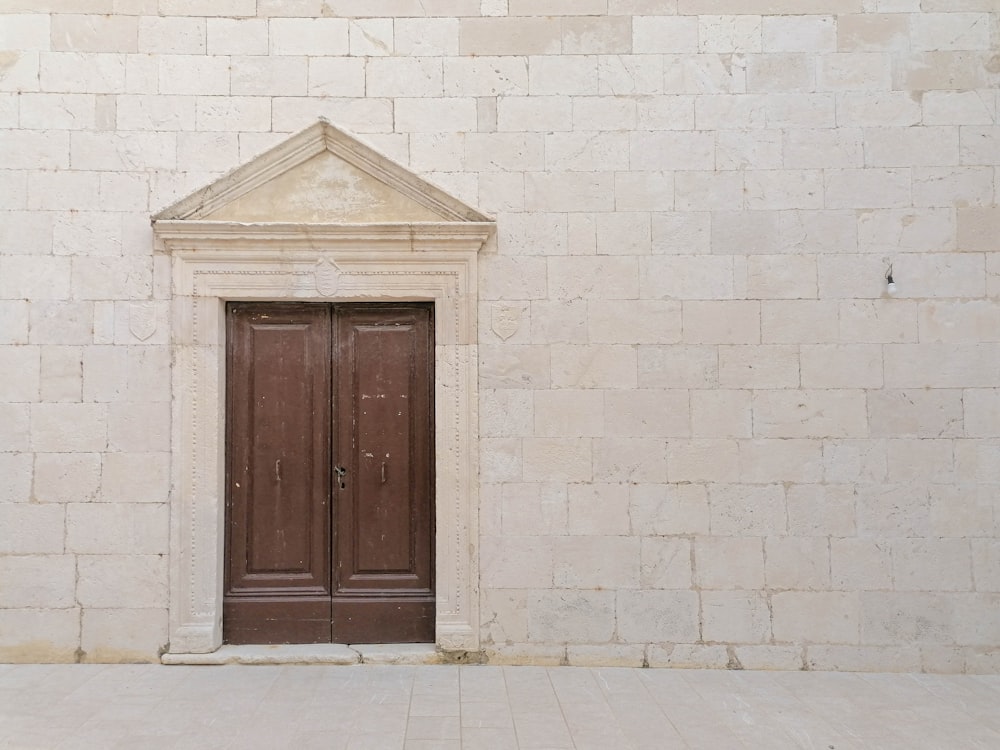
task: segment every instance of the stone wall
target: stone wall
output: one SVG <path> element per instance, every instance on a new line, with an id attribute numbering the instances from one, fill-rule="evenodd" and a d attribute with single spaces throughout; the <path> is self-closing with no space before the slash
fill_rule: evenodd
<path id="1" fill-rule="evenodd" d="M 150 215 L 324 116 L 498 220 L 498 242 L 480 259 L 480 546 L 483 649 L 491 661 L 997 672 L 1000 653 L 1000 12 L 991 0 L 0 0 L 0 660 L 153 660 L 166 643 L 171 429 L 170 274 L 165 258 L 153 255 Z M 890 265 L 897 293 L 886 292 Z"/>

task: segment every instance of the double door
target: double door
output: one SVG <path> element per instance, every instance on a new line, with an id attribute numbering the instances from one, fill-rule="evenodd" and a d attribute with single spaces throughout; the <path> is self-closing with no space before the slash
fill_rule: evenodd
<path id="1" fill-rule="evenodd" d="M 227 449 L 226 546 L 223 634 L 227 643 L 362 643 L 429 642 L 434 640 L 433 477 L 433 306 L 429 303 L 228 303 L 227 308 Z"/>

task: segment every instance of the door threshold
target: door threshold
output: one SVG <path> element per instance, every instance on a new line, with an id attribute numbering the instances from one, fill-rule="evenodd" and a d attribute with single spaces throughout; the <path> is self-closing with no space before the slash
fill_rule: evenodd
<path id="1" fill-rule="evenodd" d="M 350 665 L 365 664 L 390 665 L 424 665 L 442 663 L 435 645 L 431 643 L 407 644 L 306 644 L 254 645 L 223 645 L 216 651 L 209 653 L 166 653 L 161 656 L 161 663 L 167 665 L 223 665 L 234 664 L 257 665 L 302 664 Z"/>

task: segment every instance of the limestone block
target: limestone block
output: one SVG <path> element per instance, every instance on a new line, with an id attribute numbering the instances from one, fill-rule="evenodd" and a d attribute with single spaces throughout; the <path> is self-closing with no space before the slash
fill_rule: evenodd
<path id="1" fill-rule="evenodd" d="M 830 553 L 828 539 L 819 537 L 807 537 L 769 536 L 765 541 L 765 553 L 766 559 L 765 572 L 768 589 L 825 590 L 830 589 Z"/>
<path id="2" fill-rule="evenodd" d="M 232 58 L 231 79 L 231 94 L 247 96 L 301 96 L 307 93 L 308 65 L 306 57 L 260 56 L 236 56 Z M 387 94 L 376 93 L 375 86 L 369 84 L 374 96 L 382 96 Z M 367 75 L 371 76 L 370 68 Z"/>
<path id="3" fill-rule="evenodd" d="M 648 255 L 651 251 L 651 227 L 649 214 L 644 212 L 631 212 L 627 213 L 596 214 L 596 231 L 597 253 L 603 255 Z"/>
<path id="4" fill-rule="evenodd" d="M 110 256 L 121 256 L 123 249 L 123 226 L 122 215 L 92 212 L 80 213 L 72 213 L 57 215 L 53 227 L 52 251 L 56 255 L 68 255 L 77 256 L 76 260 L 83 256 L 108 256 L 103 262 L 112 262 Z M 95 187 L 94 198 L 100 199 L 99 189 Z M 147 249 L 150 243 L 144 243 Z M 74 277 L 73 284 L 78 283 Z"/>
<path id="5" fill-rule="evenodd" d="M 41 53 L 39 58 L 38 79 L 43 91 L 103 93 L 112 94 L 125 92 L 125 55 L 116 53 L 52 52 Z"/>
<path id="6" fill-rule="evenodd" d="M 747 61 L 747 90 L 752 93 L 761 92 L 809 92 L 815 90 L 816 72 L 816 59 L 803 53 L 770 53 L 750 56 Z"/>
<path id="7" fill-rule="evenodd" d="M 586 346 L 567 344 L 555 344 L 551 346 L 552 376 L 552 385 L 556 388 L 593 388 L 628 389 L 637 387 L 637 353 L 635 347 L 619 345 L 592 345 Z"/>
<path id="8" fill-rule="evenodd" d="M 695 124 L 699 130 L 722 130 L 739 128 L 743 130 L 762 128 L 766 126 L 766 95 L 735 94 L 699 95 L 695 100 Z"/>
<path id="9" fill-rule="evenodd" d="M 501 225 L 498 234 L 498 246 L 501 253 L 512 255 L 567 255 L 567 218 L 565 214 L 545 213 L 515 213 L 500 216 Z M 483 153 L 487 153 L 489 149 L 485 149 Z"/>
<path id="10" fill-rule="evenodd" d="M 650 645 L 647 651 L 647 661 L 650 668 L 702 669 L 725 669 L 729 667 L 730 661 L 727 647 L 719 645 L 705 645 L 677 644 L 670 646 Z"/>
<path id="11" fill-rule="evenodd" d="M 992 594 L 972 594 L 958 597 L 956 603 L 955 626 L 955 639 L 958 644 L 991 647 L 995 644 L 1000 633 L 1000 595 Z"/>
<path id="12" fill-rule="evenodd" d="M 958 475 L 976 481 L 983 482 L 1000 483 L 1000 454 L 997 450 L 998 442 L 994 440 L 955 440 L 955 464 Z"/>
<path id="13" fill-rule="evenodd" d="M 961 127 L 961 164 L 980 165 L 986 165 L 995 164 L 1000 154 L 1000 127 L 992 126 L 983 126 L 979 127 Z"/>
<path id="14" fill-rule="evenodd" d="M 816 129 L 803 128 L 788 131 L 784 143 L 784 166 L 794 169 L 837 168 L 856 168 L 864 166 L 864 131 L 858 128 Z"/>
<path id="15" fill-rule="evenodd" d="M 32 458 L 31 454 L 15 453 L 0 453 L 0 503 L 8 503 L 27 502 L 31 496 L 31 488 L 33 475 Z"/>
<path id="16" fill-rule="evenodd" d="M 567 107 L 572 101 L 571 116 L 572 129 L 579 131 L 630 131 L 636 129 L 636 104 L 633 100 L 604 96 L 575 97 L 571 100 L 566 99 Z M 552 97 L 558 102 L 563 98 Z"/>
<path id="17" fill-rule="evenodd" d="M 128 379 L 126 394 L 127 400 L 136 403 L 156 403 L 169 402 L 171 397 L 170 388 L 171 356 L 168 347 L 148 346 L 129 346 L 127 352 L 127 364 L 126 371 Z M 155 340 L 155 335 L 145 341 L 150 342 Z M 134 336 L 128 343 L 136 343 Z"/>
<path id="18" fill-rule="evenodd" d="M 479 347 L 480 361 L 480 386 L 484 388 L 510 388 L 514 389 L 533 388 L 548 388 L 550 382 L 549 347 L 536 345 L 483 345 Z"/>
<path id="19" fill-rule="evenodd" d="M 719 382 L 721 387 L 739 389 L 764 388 L 796 388 L 799 384 L 799 347 L 784 345 L 759 345 L 755 346 L 719 346 Z"/>
<path id="20" fill-rule="evenodd" d="M 147 555 L 168 553 L 169 509 L 166 504 L 96 503 L 71 503 L 67 506 L 66 535 L 67 551 L 83 554 L 136 554 Z"/>
<path id="21" fill-rule="evenodd" d="M 33 209 L 54 210 L 74 209 L 81 211 L 95 210 L 100 207 L 98 186 L 99 182 L 99 173 L 95 172 L 81 171 L 77 172 L 45 172 L 28 174 L 28 207 Z M 90 107 L 94 106 L 91 100 Z"/>
<path id="22" fill-rule="evenodd" d="M 567 233 L 569 252 L 574 255 L 597 255 L 597 243 L 595 219 L 596 213 L 575 213 L 567 215 Z"/>
<path id="23" fill-rule="evenodd" d="M 965 251 L 976 251 L 993 252 L 996 248 L 995 240 L 1000 227 L 1000 207 L 983 207 L 981 208 L 962 208 L 957 211 L 958 231 L 958 249 Z"/>
<path id="24" fill-rule="evenodd" d="M 591 300 L 588 304 L 588 324 L 589 340 L 593 343 L 607 343 L 662 344 L 679 342 L 681 335 L 681 305 L 677 302 L 652 300 L 620 301 L 607 302 L 599 300 Z"/>
<path id="25" fill-rule="evenodd" d="M 27 344 L 28 338 L 29 303 L 25 300 L 0 300 L 0 344 Z"/>
<path id="26" fill-rule="evenodd" d="M 107 446 L 108 418 L 106 406 L 99 404 L 82 404 L 62 403 L 60 404 L 34 404 L 31 408 L 32 431 L 31 440 L 32 448 L 37 451 L 50 452 L 103 451 Z"/>
<path id="27" fill-rule="evenodd" d="M 479 439 L 479 471 L 481 482 L 494 482 L 517 481 L 523 477 L 522 461 L 522 448 L 520 439 L 514 438 L 484 438 Z"/>
<path id="28" fill-rule="evenodd" d="M 496 537 L 502 535 L 502 515 L 503 511 L 502 496 L 502 489 L 504 485 L 493 481 L 489 482 L 481 481 L 479 489 L 479 535 Z M 496 475 L 491 466 L 490 479 L 494 479 Z M 481 458 L 481 465 L 486 459 Z"/>
<path id="29" fill-rule="evenodd" d="M 629 55 L 620 54 L 603 55 L 598 58 L 598 80 L 599 94 L 617 96 L 658 94 L 663 92 L 663 63 L 662 56 L 655 54 Z"/>
<path id="30" fill-rule="evenodd" d="M 640 484 L 629 487 L 631 530 L 633 534 L 648 535 L 708 534 L 709 529 L 709 510 L 707 492 L 704 486 L 691 484 Z"/>
<path id="31" fill-rule="evenodd" d="M 573 109 L 572 100 L 565 96 L 505 96 L 497 102 L 497 126 L 500 131 L 563 131 L 573 129 Z"/>
<path id="32" fill-rule="evenodd" d="M 694 104 L 696 97 L 683 95 L 672 95 L 644 97 L 636 102 L 637 127 L 640 132 L 663 130 L 679 131 L 692 130 L 694 126 Z M 637 164 L 633 161 L 633 168 Z"/>
<path id="33" fill-rule="evenodd" d="M 757 436 L 782 438 L 803 437 L 866 437 L 868 433 L 866 399 L 863 391 L 853 390 L 802 390 L 792 391 L 755 391 L 753 398 L 754 432 Z"/>
<path id="34" fill-rule="evenodd" d="M 209 18 L 206 20 L 207 52 L 211 55 L 261 55 L 268 53 L 268 22 L 262 18 Z"/>
<path id="35" fill-rule="evenodd" d="M 480 435 L 484 437 L 512 437 L 532 434 L 534 417 L 533 413 L 532 394 L 531 390 L 507 389 L 486 389 L 480 391 Z"/>
<path id="36" fill-rule="evenodd" d="M 667 480 L 667 467 L 666 448 L 661 438 L 640 438 L 609 437 L 594 440 L 594 459 L 593 463 L 594 479 L 600 481 L 623 483 L 662 482 Z"/>
<path id="37" fill-rule="evenodd" d="M 597 77 L 597 57 L 590 55 L 562 55 L 558 56 L 529 56 L 528 61 L 528 92 L 533 95 L 594 95 L 598 94 Z"/>
<path id="38" fill-rule="evenodd" d="M 481 96 L 488 97 L 504 95 L 526 95 L 528 91 L 528 65 L 526 59 L 520 56 L 508 57 L 483 56 L 468 58 L 447 58 L 443 59 L 444 90 L 446 96 Z M 563 95 L 571 92 L 558 90 L 549 92 L 556 95 Z"/>
<path id="39" fill-rule="evenodd" d="M 931 485 L 929 489 L 930 519 L 931 534 L 935 536 L 965 538 L 989 535 L 995 502 L 995 488 L 988 485 L 963 484 L 953 485 Z M 959 482 L 965 482 L 967 477 L 955 472 Z"/>
<path id="40" fill-rule="evenodd" d="M 728 484 L 710 484 L 709 489 L 712 533 L 736 535 L 747 534 L 768 534 L 783 533 L 787 526 L 784 488 L 778 484 L 755 486 Z"/>
<path id="41" fill-rule="evenodd" d="M 701 256 L 658 255 L 640 259 L 640 293 L 643 298 L 693 300 L 710 300 L 734 296 L 734 265 L 732 256 Z M 696 306 L 693 310 L 701 312 Z"/>
<path id="42" fill-rule="evenodd" d="M 828 93 L 807 94 L 799 93 L 769 93 L 766 97 L 765 112 L 768 126 L 784 128 L 831 128 L 836 125 L 837 113 L 835 95 Z M 919 106 L 917 110 L 919 117 Z"/>
<path id="43" fill-rule="evenodd" d="M 566 650 L 567 654 L 567 662 L 570 666 L 591 667 L 629 667 L 633 668 L 643 666 L 645 648 L 641 645 L 605 644 L 599 645 L 568 645 Z"/>
<path id="44" fill-rule="evenodd" d="M 34 50 L 49 50 L 51 46 L 51 17 L 46 14 L 27 13 L 21 14 L 9 13 L 5 15 L 3 29 L 0 33 L 0 45 L 5 49 Z M 55 16 L 57 22 L 65 16 Z"/>
<path id="45" fill-rule="evenodd" d="M 827 15 L 808 15 L 798 16 L 764 16 L 762 20 L 762 50 L 769 53 L 780 52 L 830 52 L 837 49 L 838 23 L 843 21 Z"/>
<path id="46" fill-rule="evenodd" d="M 483 17 L 460 19 L 460 42 L 459 53 L 466 56 L 477 55 L 533 55 L 558 54 L 561 50 L 561 28 L 560 19 L 548 17 Z"/>
<path id="47" fill-rule="evenodd" d="M 971 543 L 973 566 L 973 575 L 975 583 L 975 590 L 981 592 L 1000 593 L 1000 541 L 993 539 L 972 539 Z"/>
<path id="48" fill-rule="evenodd" d="M 127 298 L 148 298 L 152 290 L 152 268 L 151 259 L 146 257 L 90 258 L 74 257 L 72 263 L 72 293 L 75 298 L 84 300 L 113 299 L 121 294 Z"/>
<path id="49" fill-rule="evenodd" d="M 65 513 L 63 505 L 42 505 L 24 502 L 0 504 L 0 527 L 6 530 L 0 537 L 0 554 L 57 554 L 64 552 L 64 523 Z"/>
<path id="50" fill-rule="evenodd" d="M 876 389 L 882 387 L 882 348 L 875 344 L 816 344 L 800 346 L 801 383 L 804 388 L 865 388 Z"/>
<path id="51" fill-rule="evenodd" d="M 938 89 L 951 90 L 965 90 L 989 87 L 995 84 L 998 75 L 988 66 L 989 53 L 982 51 L 950 50 L 913 52 L 902 61 L 893 72 L 893 88 L 907 90 L 925 91 Z"/>
<path id="52" fill-rule="evenodd" d="M 779 171 L 782 166 L 782 140 L 780 131 L 755 129 L 750 131 L 716 130 L 716 169 L 721 170 L 758 170 L 746 176 L 746 207 L 761 210 L 799 202 L 820 204 L 814 194 L 794 200 L 782 189 L 771 171 Z M 726 205 L 718 202 L 714 208 L 731 208 L 740 206 L 742 202 L 735 200 Z M 802 175 L 792 175 L 789 179 L 800 181 Z"/>
<path id="53" fill-rule="evenodd" d="M 795 671 L 804 669 L 803 656 L 803 650 L 796 647 L 761 645 L 752 645 L 750 646 L 737 646 L 734 651 L 736 659 L 743 668 L 749 670 L 778 670 Z"/>
<path id="54" fill-rule="evenodd" d="M 107 406 L 107 435 L 108 447 L 112 450 L 147 452 L 167 451 L 170 447 L 170 403 L 165 401 L 147 403 L 140 402 L 112 403 Z"/>
<path id="55" fill-rule="evenodd" d="M 40 372 L 41 368 L 40 347 L 34 346 L 16 346 L 6 345 L 0 347 L 0 371 L 7 375 L 0 380 L 0 401 L 11 402 L 38 402 L 40 395 Z"/>
<path id="56" fill-rule="evenodd" d="M 955 213 L 949 208 L 926 208 L 922 209 L 884 210 L 865 212 L 859 219 L 859 245 L 862 252 L 879 253 L 951 251 L 955 249 L 956 239 Z M 982 278 L 982 274 L 970 269 L 976 259 L 969 257 L 950 257 L 939 254 L 909 258 L 907 264 L 898 266 L 907 282 L 901 289 L 897 285 L 897 294 L 910 297 L 965 296 L 969 288 Z M 969 281 L 965 281 L 960 277 L 964 272 L 970 275 Z"/>
<path id="57" fill-rule="evenodd" d="M 501 256 L 489 256 L 480 259 L 480 271 L 483 279 L 480 290 L 481 299 L 488 300 L 509 299 L 518 300 L 546 298 L 546 261 L 542 258 L 533 258 Z"/>
<path id="58" fill-rule="evenodd" d="M 862 592 L 861 597 L 861 642 L 867 644 L 905 645 L 926 643 L 941 645 L 955 643 L 955 598 L 944 594 L 881 592 Z"/>
<path id="59" fill-rule="evenodd" d="M 668 475 L 671 482 L 712 481 L 738 481 L 739 470 L 738 446 L 735 440 L 712 439 L 699 439 L 689 440 L 669 439 L 667 443 L 666 450 Z"/>
<path id="60" fill-rule="evenodd" d="M 0 408 L 0 451 L 9 452 L 24 452 L 29 450 L 29 440 L 30 436 L 29 423 L 29 406 L 25 404 L 11 404 L 1 403 Z"/>
<path id="61" fill-rule="evenodd" d="M 677 210 L 684 211 L 728 210 L 742 207 L 744 194 L 744 176 L 738 165 L 731 165 L 731 171 L 697 171 L 679 172 L 675 177 L 675 205 Z"/>
<path id="62" fill-rule="evenodd" d="M 87 346 L 82 349 L 83 401 L 97 401 L 101 402 L 123 400 L 127 398 L 128 376 L 128 349 L 123 346 Z"/>
<path id="63" fill-rule="evenodd" d="M 220 0 L 214 3 L 210 9 L 203 8 L 196 0 L 161 0 L 159 7 L 160 12 L 165 15 L 185 15 L 240 16 L 253 15 L 255 7 L 254 1 L 246 0 Z"/>
<path id="64" fill-rule="evenodd" d="M 911 46 L 913 50 L 983 50 L 990 49 L 990 16 L 985 13 L 937 13 L 925 12 L 910 17 L 910 30 Z"/>
<path id="65" fill-rule="evenodd" d="M 536 343 L 569 343 L 582 344 L 588 341 L 587 321 L 588 303 L 585 299 L 564 301 L 551 301 L 539 300 L 531 303 L 531 340 Z"/>
<path id="66" fill-rule="evenodd" d="M 859 169 L 827 170 L 825 174 L 825 204 L 827 208 L 855 208 L 860 209 L 895 208 L 908 206 L 911 201 L 911 186 L 910 171 L 906 169 L 870 169 Z"/>
<path id="67" fill-rule="evenodd" d="M 527 593 L 520 590 L 503 589 L 499 590 L 486 590 L 482 592 L 480 609 L 482 621 L 482 639 L 487 643 L 501 643 L 514 641 L 523 642 L 528 640 L 527 627 Z"/>
<path id="68" fill-rule="evenodd" d="M 758 53 L 762 51 L 762 18 L 758 15 L 702 15 L 698 17 L 699 26 L 698 33 L 700 52 L 731 53 Z"/>
<path id="69" fill-rule="evenodd" d="M 869 539 L 835 538 L 830 540 L 831 576 L 832 588 L 853 591 L 880 590 L 885 591 L 892 588 L 892 566 L 889 542 Z"/>
<path id="70" fill-rule="evenodd" d="M 912 388 L 995 387 L 1000 379 L 1000 344 L 950 344 L 930 343 L 926 344 L 887 344 L 884 349 L 885 365 L 885 386 L 892 388 Z"/>
<path id="71" fill-rule="evenodd" d="M 83 609 L 81 638 L 82 662 L 115 663 L 158 662 L 160 653 L 167 647 L 167 609 L 126 609 Z"/>
<path id="72" fill-rule="evenodd" d="M 554 583 L 555 588 L 611 590 L 635 589 L 639 587 L 640 553 L 640 540 L 635 537 L 595 536 L 577 536 L 553 539 Z"/>
<path id="73" fill-rule="evenodd" d="M 272 55 L 304 55 L 327 56 L 346 55 L 349 50 L 349 22 L 341 18 L 274 18 L 269 21 L 269 50 Z"/>
<path id="74" fill-rule="evenodd" d="M 485 211 L 494 213 L 507 212 L 522 212 L 524 208 L 524 184 L 523 175 L 491 172 L 479 174 L 479 198 L 478 205 Z"/>
<path id="75" fill-rule="evenodd" d="M 948 207 L 955 205 L 958 209 L 990 205 L 994 191 L 993 187 L 992 172 L 988 167 L 953 167 L 924 167 L 913 169 L 913 190 L 914 206 L 925 206 Z"/>
<path id="76" fill-rule="evenodd" d="M 821 480 L 823 467 L 822 460 L 822 442 L 818 440 L 758 440 L 739 440 L 740 479 L 748 483 L 760 484 L 778 482 L 817 482 Z"/>
<path id="77" fill-rule="evenodd" d="M 460 18 L 405 18 L 397 17 L 393 20 L 394 32 L 394 47 L 396 54 L 411 56 L 453 56 L 459 53 Z"/>
<path id="78" fill-rule="evenodd" d="M 69 297 L 70 281 L 70 262 L 69 258 L 23 256 L 8 256 L 3 258 L 2 271 L 0 278 L 0 296 L 9 299 L 32 299 L 32 313 L 35 305 L 48 300 L 65 299 Z"/>
<path id="79" fill-rule="evenodd" d="M 925 485 L 917 483 L 900 484 L 859 485 L 857 491 L 858 536 L 879 539 L 902 537 L 925 537 L 930 535 L 931 531 L 929 494 Z"/>
<path id="80" fill-rule="evenodd" d="M 615 631 L 615 592 L 605 591 L 550 590 L 534 592 L 528 596 L 528 633 L 532 641 L 538 643 L 602 643 L 610 641 Z M 619 635 L 621 635 L 621 626 L 619 622 Z"/>
<path id="81" fill-rule="evenodd" d="M 767 169 L 746 172 L 746 204 L 749 209 L 762 210 L 823 209 L 823 173 L 818 170 L 796 170 Z M 808 284 L 809 275 L 807 269 L 798 280 L 799 293 L 803 284 Z M 796 296 L 810 296 L 806 286 L 806 294 L 796 293 Z M 809 263 L 809 259 L 800 259 L 801 262 Z M 790 259 L 784 258 L 781 262 L 788 263 Z"/>
<path id="82" fill-rule="evenodd" d="M 634 437 L 672 436 L 677 437 L 689 436 L 691 432 L 689 414 L 688 395 L 686 391 L 668 390 L 629 390 L 625 391 L 609 391 L 605 393 L 604 402 L 605 411 L 604 415 L 605 433 L 609 436 Z"/>
<path id="83" fill-rule="evenodd" d="M 524 536 L 541 535 L 565 535 L 568 530 L 568 502 L 566 485 L 561 483 L 536 483 L 505 483 L 502 488 L 501 510 L 502 516 L 501 524 L 504 535 Z"/>
<path id="84" fill-rule="evenodd" d="M 653 590 L 620 591 L 617 596 L 617 612 L 618 636 L 627 643 L 692 643 L 698 640 L 698 593 L 693 591 Z"/>
<path id="85" fill-rule="evenodd" d="M 235 96 L 225 98 L 221 102 L 219 97 L 199 97 L 197 101 L 196 114 L 197 129 L 207 131 L 268 131 L 271 127 L 271 103 L 266 97 L 256 96 Z"/>
<path id="86" fill-rule="evenodd" d="M 164 54 L 206 54 L 206 22 L 204 18 L 184 17 L 164 17 L 144 16 L 138 20 L 138 51 L 143 53 Z M 125 18 L 133 23 L 132 34 L 133 48 L 119 51 L 135 52 L 135 19 Z"/>
<path id="87" fill-rule="evenodd" d="M 78 559 L 78 574 L 77 599 L 83 607 L 112 608 L 124 602 L 135 608 L 165 608 L 167 603 L 167 556 L 160 555 L 81 555 Z"/>
<path id="88" fill-rule="evenodd" d="M 629 508 L 630 500 L 628 487 L 623 484 L 595 484 L 585 485 L 570 485 L 568 496 L 568 533 L 576 535 L 628 534 L 630 529 L 629 516 Z"/>
<path id="89" fill-rule="evenodd" d="M 693 17 L 663 16 L 641 16 L 633 18 L 633 28 L 632 51 L 636 53 L 698 53 L 699 31 L 698 19 Z"/>
<path id="90" fill-rule="evenodd" d="M 525 438 L 523 442 L 523 477 L 525 481 L 547 481 L 590 482 L 593 476 L 592 453 L 592 440 L 588 438 Z"/>
<path id="91" fill-rule="evenodd" d="M 907 127 L 920 123 L 922 118 L 921 105 L 906 91 L 849 91 L 837 94 L 837 125 L 869 127 L 890 126 Z"/>
<path id="92" fill-rule="evenodd" d="M 525 195 L 526 209 L 537 211 L 571 212 L 578 211 L 609 211 L 614 209 L 614 178 L 612 174 L 600 172 L 594 173 L 559 172 L 555 173 L 526 173 L 525 178 Z"/>
<path id="93" fill-rule="evenodd" d="M 948 483 L 953 480 L 953 450 L 952 441 L 945 439 L 923 439 L 891 439 L 887 441 L 887 455 L 888 477 L 889 482 L 920 481 Z"/>
<path id="94" fill-rule="evenodd" d="M 712 170 L 715 166 L 715 135 L 710 132 L 651 132 L 640 131 L 629 134 L 631 162 L 639 170 L 669 171 L 692 170 Z"/>
<path id="95" fill-rule="evenodd" d="M 996 106 L 993 91 L 933 91 L 925 92 L 921 101 L 923 109 L 923 122 L 928 125 L 991 125 L 995 122 Z M 988 136 L 989 128 L 967 128 L 962 135 L 974 142 L 980 137 Z"/>
<path id="96" fill-rule="evenodd" d="M 368 18 L 350 20 L 349 37 L 350 54 L 360 56 L 384 56 L 393 54 L 394 32 L 394 23 L 392 18 Z"/>
<path id="97" fill-rule="evenodd" d="M 9 663 L 63 663 L 74 662 L 80 641 L 80 610 L 76 608 L 59 609 L 0 609 L 0 660 Z M 27 639 L 25 634 L 32 634 Z"/>
<path id="98" fill-rule="evenodd" d="M 791 591 L 772 594 L 772 624 L 775 642 L 797 642 L 806 641 L 833 644 L 858 644 L 861 615 L 861 603 L 858 594 L 847 592 L 806 592 Z"/>
<path id="99" fill-rule="evenodd" d="M 562 645 L 539 645 L 535 643 L 513 643 L 507 642 L 484 650 L 486 660 L 489 665 L 505 665 L 516 666 L 520 665 L 543 666 L 558 666 L 566 663 L 566 647 Z"/>
<path id="100" fill-rule="evenodd" d="M 955 125 L 929 127 L 892 128 L 870 128 L 865 130 L 865 158 L 869 165 L 879 167 L 933 166 L 944 166 L 953 165 L 958 162 L 959 144 L 958 140 L 959 130 Z"/>
<path id="101" fill-rule="evenodd" d="M 916 342 L 918 338 L 918 327 L 915 303 L 904 300 L 850 300 L 839 303 L 840 339 L 846 343 L 895 343 Z"/>
<path id="102" fill-rule="evenodd" d="M 907 16 L 896 13 L 868 13 L 847 15 L 838 19 L 836 31 L 837 46 L 840 51 L 858 52 L 862 51 L 871 52 L 884 51 L 905 52 L 909 51 L 909 26 Z"/>
<path id="103" fill-rule="evenodd" d="M 684 319 L 683 338 L 685 343 L 706 344 L 760 344 L 760 315 L 761 303 L 756 301 L 730 301 L 726 300 L 714 301 L 689 301 L 684 301 L 683 312 Z"/>
<path id="104" fill-rule="evenodd" d="M 750 391 L 736 390 L 694 390 L 690 392 L 691 415 L 691 435 L 697 438 L 727 438 L 750 437 L 752 433 Z"/>
<path id="105" fill-rule="evenodd" d="M 761 341 L 766 344 L 824 343 L 838 340 L 838 307 L 836 302 L 827 300 L 782 300 L 778 301 L 767 300 L 760 302 L 760 319 Z"/>
<path id="106" fill-rule="evenodd" d="M 686 539 L 654 537 L 643 537 L 641 541 L 640 558 L 640 586 L 645 589 L 691 589 L 693 581 L 691 541 Z"/>
<path id="107" fill-rule="evenodd" d="M 638 346 L 638 385 L 642 388 L 711 388 L 718 386 L 718 360 L 716 348 L 708 346 Z"/>
<path id="108" fill-rule="evenodd" d="M 843 52 L 820 55 L 817 59 L 817 87 L 821 90 L 842 91 L 846 90 L 863 91 L 891 89 L 892 63 L 891 55 L 879 52 Z"/>
<path id="109" fill-rule="evenodd" d="M 786 502 L 788 518 L 788 533 L 794 536 L 852 536 L 856 531 L 856 520 L 854 490 L 851 484 L 792 484 L 786 488 Z"/>
<path id="110" fill-rule="evenodd" d="M 887 449 L 885 440 L 825 440 L 823 448 L 824 474 L 825 481 L 849 483 L 855 482 L 872 483 L 884 482 L 887 474 Z"/>
<path id="111" fill-rule="evenodd" d="M 763 643 L 770 640 L 770 613 L 766 597 L 761 592 L 751 591 L 704 591 L 700 593 L 701 601 L 702 625 L 702 639 L 709 642 L 738 643 Z"/>
<path id="112" fill-rule="evenodd" d="M 585 390 L 562 389 L 553 391 L 541 390 L 534 392 L 534 428 L 529 434 L 550 437 L 600 436 L 604 434 L 605 411 L 604 394 L 598 390 Z"/>
<path id="113" fill-rule="evenodd" d="M 106 502 L 151 503 L 163 503 L 167 500 L 170 481 L 170 453 L 108 453 L 104 455 L 101 470 L 101 499 Z"/>
<path id="114" fill-rule="evenodd" d="M 72 555 L 28 555 L 0 557 L 0 578 L 5 582 L 0 591 L 0 608 L 27 608 L 52 609 L 73 607 L 75 603 L 76 569 L 76 558 Z"/>
<path id="115" fill-rule="evenodd" d="M 807 668 L 811 670 L 836 671 L 874 671 L 887 673 L 914 672 L 920 670 L 921 658 L 919 649 L 915 647 L 890 645 L 873 647 L 869 646 L 830 646 L 810 645 L 807 650 L 806 659 Z"/>
<path id="116" fill-rule="evenodd" d="M 67 503 L 72 502 L 86 502 L 97 499 L 100 494 L 101 476 L 101 456 L 97 453 L 39 453 L 35 455 L 34 478 L 32 497 L 37 502 Z"/>
<path id="117" fill-rule="evenodd" d="M 545 163 L 545 140 L 541 134 L 531 133 L 470 133 L 465 136 L 465 166 L 469 169 L 477 171 L 540 171 Z"/>
<path id="118" fill-rule="evenodd" d="M 694 584 L 701 589 L 730 591 L 763 589 L 765 580 L 763 542 L 761 538 L 713 536 L 714 537 L 695 537 L 694 542 Z"/>
<path id="119" fill-rule="evenodd" d="M 894 589 L 901 591 L 967 591 L 972 588 L 971 565 L 971 554 L 969 541 L 964 539 L 896 539 L 891 542 L 893 566 Z"/>
<path id="120" fill-rule="evenodd" d="M 176 137 L 174 133 L 164 132 L 83 132 L 73 132 L 71 144 L 71 157 L 75 168 L 106 171 L 140 171 L 148 169 L 174 169 L 176 165 Z"/>

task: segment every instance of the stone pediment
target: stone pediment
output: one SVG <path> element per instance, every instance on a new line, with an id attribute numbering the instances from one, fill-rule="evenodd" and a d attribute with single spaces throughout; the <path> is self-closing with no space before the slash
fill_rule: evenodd
<path id="1" fill-rule="evenodd" d="M 322 120 L 270 150 L 153 216 L 154 223 L 195 222 L 254 224 L 364 225 L 435 224 L 493 224 L 491 219 L 326 121 Z"/>

